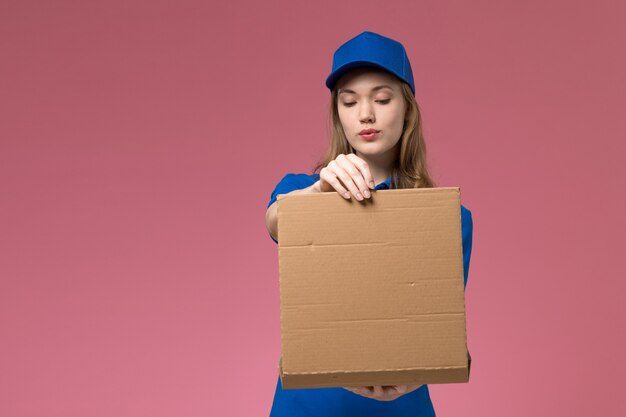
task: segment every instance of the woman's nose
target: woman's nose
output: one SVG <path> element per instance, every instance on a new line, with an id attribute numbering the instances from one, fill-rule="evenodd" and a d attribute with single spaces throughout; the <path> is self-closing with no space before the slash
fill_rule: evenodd
<path id="1" fill-rule="evenodd" d="M 373 122 L 375 119 L 375 117 L 371 106 L 367 105 L 366 105 L 361 106 L 361 107 L 359 116 L 361 121 L 364 122 Z"/>

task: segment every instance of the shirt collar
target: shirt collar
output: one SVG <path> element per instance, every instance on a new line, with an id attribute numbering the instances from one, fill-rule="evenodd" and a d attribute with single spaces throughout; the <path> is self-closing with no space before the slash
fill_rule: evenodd
<path id="1" fill-rule="evenodd" d="M 374 190 L 383 189 L 390 189 L 391 177 L 388 177 L 386 180 L 379 184 L 375 186 Z"/>

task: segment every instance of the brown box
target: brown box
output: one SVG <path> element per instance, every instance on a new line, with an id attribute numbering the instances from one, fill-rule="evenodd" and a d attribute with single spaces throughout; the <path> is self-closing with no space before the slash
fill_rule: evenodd
<path id="1" fill-rule="evenodd" d="M 460 199 L 459 187 L 377 190 L 366 201 L 346 200 L 336 193 L 278 195 L 278 242 L 282 354 L 279 370 L 283 388 L 308 388 L 465 382 L 469 380 L 470 360 L 466 337 Z"/>

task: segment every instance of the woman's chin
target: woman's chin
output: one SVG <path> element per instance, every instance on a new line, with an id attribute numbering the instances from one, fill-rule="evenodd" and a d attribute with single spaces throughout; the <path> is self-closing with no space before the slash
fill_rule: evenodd
<path id="1" fill-rule="evenodd" d="M 359 144 L 359 146 L 353 148 L 358 152 L 366 156 L 374 156 L 379 155 L 384 153 L 388 150 L 383 147 L 381 143 L 369 143 L 365 144 Z"/>

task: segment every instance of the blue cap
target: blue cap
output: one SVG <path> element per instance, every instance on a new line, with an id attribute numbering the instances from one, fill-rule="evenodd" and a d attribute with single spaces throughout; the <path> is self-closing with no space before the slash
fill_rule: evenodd
<path id="1" fill-rule="evenodd" d="M 332 65 L 332 70 L 325 83 L 328 88 L 332 90 L 335 84 L 340 77 L 350 70 L 359 67 L 375 67 L 388 71 L 408 84 L 415 95 L 415 90 L 412 69 L 404 46 L 399 42 L 370 31 L 365 31 L 340 46 L 334 53 Z"/>

